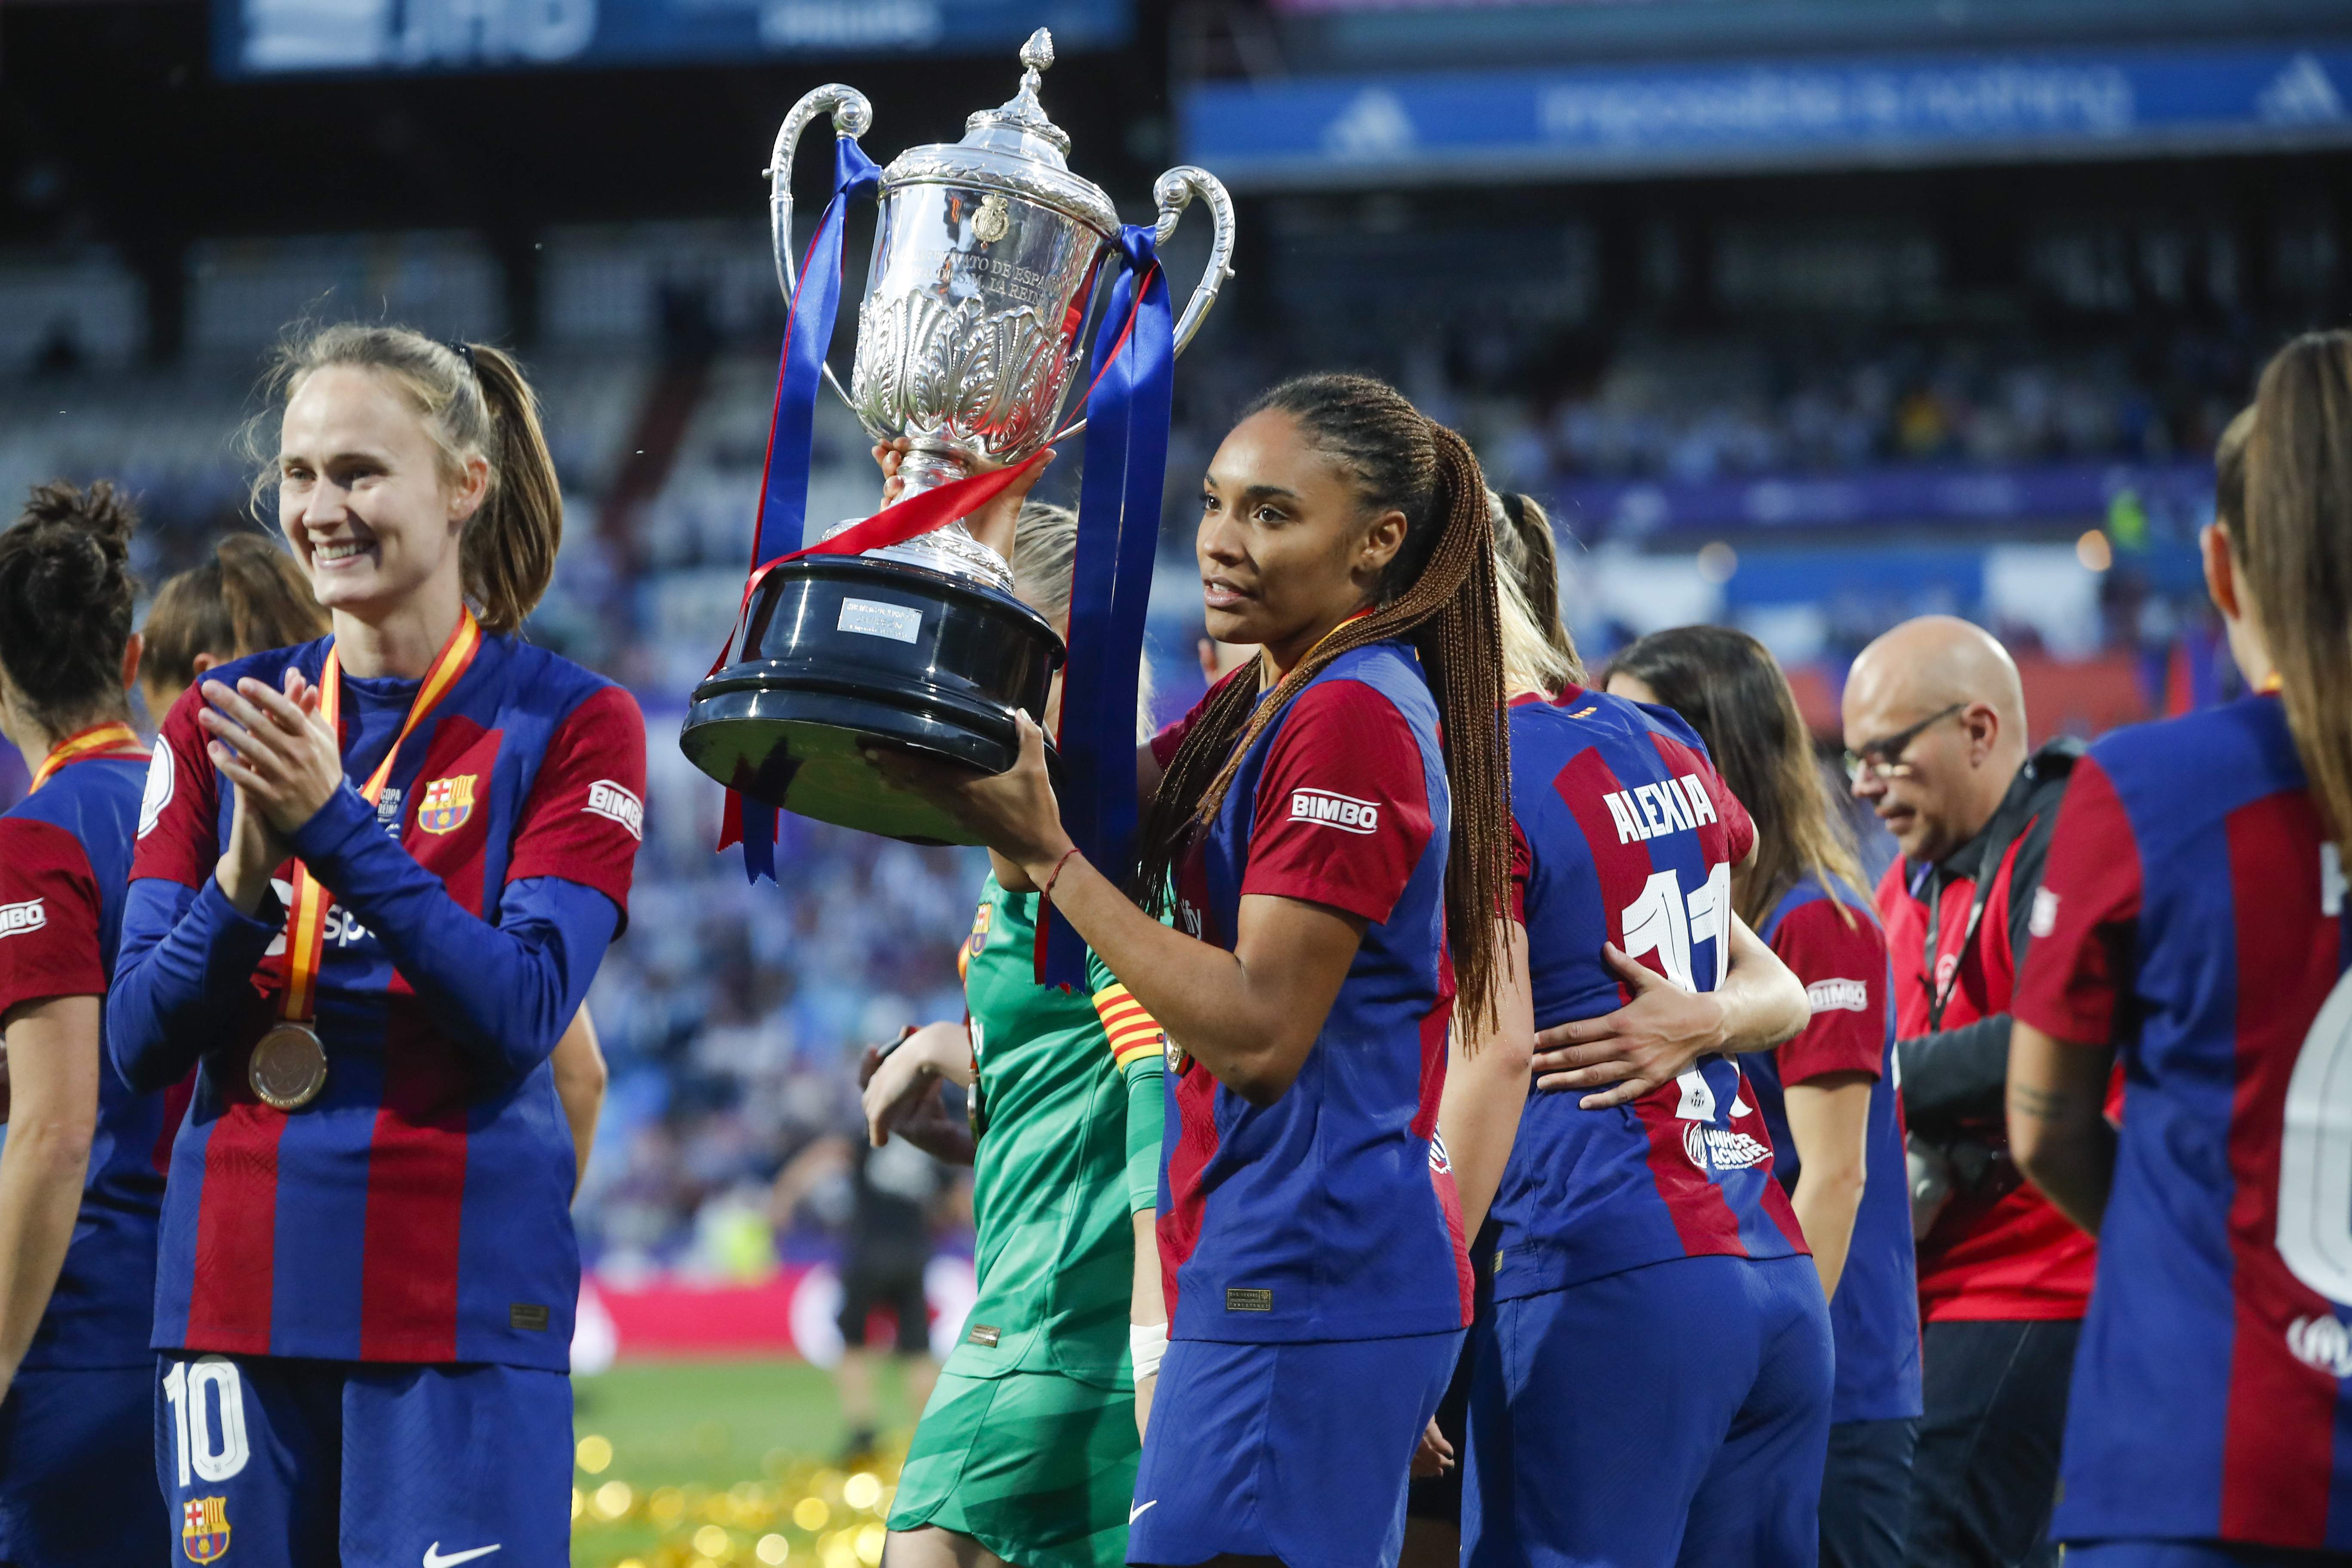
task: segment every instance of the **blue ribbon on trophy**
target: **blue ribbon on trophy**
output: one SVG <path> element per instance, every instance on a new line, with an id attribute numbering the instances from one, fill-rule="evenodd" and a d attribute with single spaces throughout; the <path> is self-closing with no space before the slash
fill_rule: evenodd
<path id="1" fill-rule="evenodd" d="M 690 703 L 679 742 L 688 759 L 728 789 L 719 849 L 742 843 L 748 877 L 773 879 L 779 809 L 917 843 L 968 841 L 954 816 L 876 760 L 875 748 L 899 749 L 981 770 L 1008 766 L 1013 711 L 1038 711 L 1057 661 L 1066 681 L 1053 752 L 1065 826 L 1093 864 L 1116 880 L 1131 874 L 1137 826 L 1132 763 L 1139 676 L 1166 467 L 1174 360 L 1231 274 L 1233 208 L 1215 177 L 1190 165 L 1166 170 L 1153 184 L 1156 225 L 1123 226 L 1108 195 L 1067 168 L 1068 140 L 1037 99 L 1053 41 L 1041 28 L 1022 46 L 1019 90 L 1001 107 L 969 116 L 961 142 L 912 149 L 881 171 L 857 147 L 872 109 L 855 89 L 829 83 L 803 95 L 781 125 L 769 167 L 771 231 L 789 313 L 749 577 L 734 629 Z M 1077 424 L 1046 434 L 1082 345 L 1087 374 L 1074 411 L 1087 429 L 1067 637 L 1013 600 L 1010 563 L 959 523 L 1025 478 Z M 877 439 L 916 436 L 898 501 L 803 548 L 818 384 L 829 381 Z M 851 388 L 844 388 L 825 364 L 840 302 L 847 204 L 878 194 L 881 228 Z M 802 131 L 829 112 L 837 144 L 833 195 L 804 252 L 792 245 L 791 163 Z M 1205 198 L 1214 223 L 1209 263 L 1179 318 L 1157 252 L 1194 197 Z M 1087 950 L 1065 921 L 1044 918 L 1033 960 L 1041 982 L 1084 986 Z"/>
<path id="2" fill-rule="evenodd" d="M 835 188 L 806 255 L 798 289 L 789 307 L 752 553 L 752 582 L 761 565 L 799 542 L 805 524 L 814 407 L 837 315 L 845 246 L 845 216 L 850 200 L 871 197 L 879 188 L 881 170 L 848 136 L 836 137 Z M 754 883 L 763 875 L 773 880 L 778 807 L 747 799 L 730 787 L 727 794 L 719 849 L 741 840 L 748 879 Z M 723 648 L 713 673 L 726 662 L 728 650 Z"/>
<path id="3" fill-rule="evenodd" d="M 1059 800 L 1064 826 L 1090 864 L 1118 883 L 1132 870 L 1138 817 L 1134 766 L 1135 726 L 1143 635 L 1160 527 L 1172 401 L 1174 322 L 1164 273 L 1158 263 L 1152 226 L 1123 226 L 1117 254 L 1121 268 L 1099 322 L 1089 364 L 1086 459 L 1081 489 L 1069 636 L 1057 742 L 1066 781 Z M 1036 929 L 1035 973 L 1038 983 L 1083 988 L 1087 983 L 1085 946 L 1059 911 L 1049 909 Z"/>
<path id="4" fill-rule="evenodd" d="M 1119 878 L 1133 851 L 1132 725 L 1172 396 L 1173 320 L 1150 226 L 1127 226 L 1118 247 L 1120 271 L 1099 325 L 1089 367 L 1087 477 L 1082 489 L 1070 645 L 1087 653 L 1068 664 L 1058 741 L 1069 784 L 1064 816 L 1090 861 Z M 835 187 L 808 250 L 788 315 L 750 574 L 743 595 L 747 605 L 764 574 L 784 562 L 820 552 L 852 554 L 893 544 L 971 513 L 1040 459 L 983 473 L 921 493 L 819 543 L 793 550 L 804 529 L 816 397 L 838 310 L 847 204 L 878 189 L 879 168 L 846 136 L 836 139 Z M 742 843 L 748 880 L 772 879 L 779 809 L 729 788 L 718 849 Z M 1049 963 L 1050 939 L 1041 931 L 1039 972 L 1071 986 L 1086 984 L 1084 948 L 1071 932 Z M 728 663 L 732 633 L 711 669 Z"/>

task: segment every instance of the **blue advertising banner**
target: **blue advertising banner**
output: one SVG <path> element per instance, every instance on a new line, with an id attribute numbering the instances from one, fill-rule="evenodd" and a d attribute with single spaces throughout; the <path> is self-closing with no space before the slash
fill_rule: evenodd
<path id="1" fill-rule="evenodd" d="M 2057 462 L 2011 467 L 1920 464 L 1816 475 L 1775 475 L 1709 480 L 1625 479 L 1579 477 L 1558 479 L 1545 492 L 1565 527 L 1585 541 L 1685 534 L 1735 535 L 1752 531 L 1920 525 L 1962 532 L 1970 525 L 2097 522 L 2109 517 L 2120 500 L 2144 519 L 2157 519 L 2174 535 L 2187 537 L 2210 516 L 2215 478 L 2209 459 L 2181 459 L 2158 463 Z"/>
<path id="2" fill-rule="evenodd" d="M 2020 157 L 2096 157 L 2352 143 L 2352 39 L 2301 46 L 2187 46 L 1885 58 L 1623 66 L 1207 83 L 1191 89 L 1182 104 L 1183 153 L 1238 190 L 1464 179 L 1548 178 L 1987 161 Z"/>
<path id="3" fill-rule="evenodd" d="M 1132 0 L 214 0 L 214 68 L 224 78 L 325 72 L 379 72 L 752 61 L 854 53 L 971 52 L 1016 47 L 1036 26 L 1048 26 L 1062 51 L 1118 47 L 1129 37 Z"/>

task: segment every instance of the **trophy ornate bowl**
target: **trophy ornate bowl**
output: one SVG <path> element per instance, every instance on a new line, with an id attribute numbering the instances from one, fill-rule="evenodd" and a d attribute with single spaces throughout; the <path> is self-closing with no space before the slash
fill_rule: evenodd
<path id="1" fill-rule="evenodd" d="M 823 820 L 919 843 L 970 842 L 961 828 L 924 799 L 897 787 L 864 756 L 877 742 L 998 773 L 1017 756 L 1016 708 L 1041 721 L 1053 673 L 1065 656 L 1056 630 L 1013 596 L 1010 563 L 956 522 L 859 556 L 803 556 L 765 574 L 745 610 L 739 657 L 696 689 L 680 746 L 702 771 L 753 798 Z M 971 114 L 961 142 L 912 147 L 882 170 L 879 211 L 849 386 L 823 373 L 877 441 L 908 440 L 900 500 L 1032 456 L 1052 437 L 1081 356 L 1093 288 L 1121 232 L 1108 195 L 1067 168 L 1068 136 L 1047 117 L 1036 95 L 1054 52 L 1042 28 L 1023 46 L 1020 89 L 1004 105 Z M 830 114 L 836 136 L 855 141 L 871 126 L 871 105 L 851 87 L 820 86 L 795 103 L 779 131 L 770 168 L 772 230 L 780 283 L 788 300 L 798 291 L 792 244 L 791 162 L 801 135 L 820 114 Z M 1234 208 L 1221 183 L 1203 170 L 1180 165 L 1155 182 L 1156 240 L 1164 245 L 1195 196 L 1206 202 L 1215 226 L 1208 266 L 1174 331 L 1179 353 L 1192 340 L 1230 272 Z"/>

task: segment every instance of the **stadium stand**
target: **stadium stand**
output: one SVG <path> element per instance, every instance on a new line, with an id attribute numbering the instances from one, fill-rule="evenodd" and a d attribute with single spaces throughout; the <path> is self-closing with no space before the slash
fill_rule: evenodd
<path id="1" fill-rule="evenodd" d="M 1730 324 L 1603 327 L 1591 317 L 1594 234 L 1574 224 L 1496 234 L 1468 247 L 1485 276 L 1565 278 L 1527 327 L 1511 297 L 1436 305 L 1409 285 L 1440 247 L 1462 255 L 1464 235 L 1404 230 L 1392 201 L 1282 213 L 1272 332 L 1215 321 L 1181 378 L 1161 584 L 1188 582 L 1190 485 L 1230 413 L 1281 364 L 1343 363 L 1382 373 L 1469 432 L 1498 479 L 1547 499 L 1566 532 L 1566 605 L 1589 655 L 1656 626 L 1728 616 L 1780 653 L 1817 727 L 1832 726 L 1838 676 L 1853 649 L 1900 617 L 1935 607 L 1978 615 L 2022 652 L 2038 721 L 2083 732 L 2216 687 L 2219 660 L 2189 553 L 2210 472 L 2203 457 L 2267 339 L 2245 312 L 2184 310 L 2165 329 L 2080 317 L 2044 331 L 2022 315 L 1996 332 L 1923 325 L 1902 305 L 1935 289 L 1934 258 L 1905 241 L 1729 229 L 1714 254 L 1715 290 Z M 628 682 L 654 729 L 647 838 L 632 928 L 593 994 L 614 1082 L 580 1215 L 584 1245 L 608 1279 L 757 1273 L 769 1254 L 743 1238 L 757 1193 L 797 1146 L 849 1117 L 845 1057 L 910 1019 L 960 1012 L 952 959 L 980 870 L 967 853 L 895 846 L 787 819 L 788 887 L 748 889 L 733 856 L 712 856 L 717 801 L 663 737 L 734 612 L 766 436 L 780 313 L 762 235 L 741 226 L 706 223 L 565 227 L 548 232 L 535 368 L 568 500 L 566 546 L 532 635 Z M 169 365 L 144 363 L 137 281 L 104 251 L 0 260 L 0 488 L 112 473 L 139 493 L 150 521 L 140 569 L 156 581 L 242 519 L 249 469 L 238 439 L 267 348 L 288 321 L 350 313 L 410 320 L 436 331 L 498 337 L 506 304 L 488 254 L 461 234 L 423 233 L 208 243 L 191 259 L 188 352 Z M 830 401 L 820 409 L 811 527 L 864 514 L 875 495 L 863 433 Z M 1150 633 L 1163 718 L 1197 693 L 1197 608 L 1173 592 Z M 2097 300 L 2099 256 L 2053 240 L 2035 264 L 2052 289 Z M 1789 310 L 1841 289 L 1885 307 L 1843 332 L 1809 331 Z"/>

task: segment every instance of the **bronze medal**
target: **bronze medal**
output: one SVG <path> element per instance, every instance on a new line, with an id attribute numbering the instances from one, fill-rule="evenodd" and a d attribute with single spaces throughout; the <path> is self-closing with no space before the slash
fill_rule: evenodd
<path id="1" fill-rule="evenodd" d="M 328 1076 L 328 1058 L 320 1035 L 309 1021 L 315 1014 L 331 897 L 299 859 L 295 862 L 286 939 L 286 984 L 278 1003 L 281 1021 L 262 1036 L 252 1047 L 247 1063 L 248 1085 L 259 1100 L 289 1113 L 309 1105 L 323 1090 Z M 428 671 L 391 747 L 359 793 L 374 808 L 386 799 L 389 778 L 405 739 L 467 671 L 481 644 L 481 632 L 473 614 L 461 606 L 457 622 Z M 341 682 L 339 652 L 331 642 L 320 675 L 319 716 L 331 734 L 338 732 Z M 439 803 L 441 811 L 457 813 L 439 827 L 419 821 L 427 832 L 446 831 L 463 818 L 453 787 Z"/>
<path id="2" fill-rule="evenodd" d="M 273 1108 L 289 1112 L 299 1110 L 315 1100 L 326 1085 L 328 1059 L 319 1035 L 306 1024 L 286 1020 L 274 1026 L 255 1044 L 248 1060 L 248 1082 L 256 1096 Z"/>

